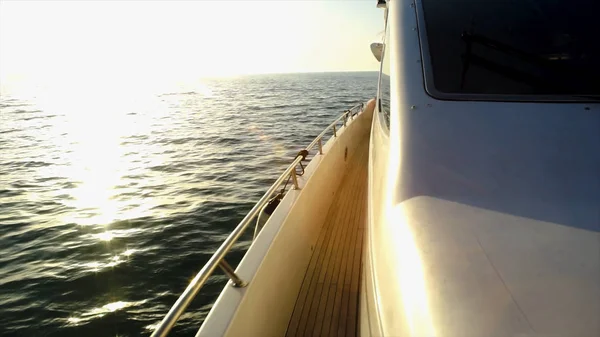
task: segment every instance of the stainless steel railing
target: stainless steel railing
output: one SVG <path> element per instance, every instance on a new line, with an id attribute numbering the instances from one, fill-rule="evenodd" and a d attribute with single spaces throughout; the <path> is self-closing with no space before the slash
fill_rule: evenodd
<path id="1" fill-rule="evenodd" d="M 217 267 L 221 268 L 231 281 L 231 285 L 235 287 L 244 287 L 248 284 L 236 274 L 234 268 L 230 266 L 224 258 L 231 248 L 252 222 L 253 218 L 259 214 L 270 199 L 275 191 L 277 191 L 283 182 L 291 178 L 294 189 L 299 189 L 297 178 L 296 168 L 304 158 L 303 156 L 297 156 L 235 228 L 194 278 L 183 292 L 153 333 L 151 337 L 162 337 L 167 336 L 170 331 L 182 314 Z M 342 115 L 337 118 L 314 139 L 305 149 L 308 152 L 318 144 L 319 154 L 323 155 L 323 147 L 322 140 L 331 128 L 333 131 L 333 138 L 337 137 L 337 126 L 341 122 L 345 127 L 349 119 L 353 119 L 357 115 L 363 111 L 365 104 L 361 103 L 344 112 Z"/>

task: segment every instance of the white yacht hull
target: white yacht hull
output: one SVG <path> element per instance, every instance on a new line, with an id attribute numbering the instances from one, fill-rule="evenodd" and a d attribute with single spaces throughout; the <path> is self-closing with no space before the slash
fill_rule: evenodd
<path id="1" fill-rule="evenodd" d="M 238 266 L 236 273 L 244 280 L 248 281 L 247 287 L 241 288 L 226 286 L 196 336 L 200 337 L 229 336 L 246 336 L 250 337 L 281 336 L 285 335 L 311 256 L 324 221 L 348 164 L 348 160 L 362 141 L 368 143 L 373 113 L 373 101 L 363 112 L 348 122 L 347 126 L 337 131 L 337 137 L 329 140 L 323 147 L 323 155 L 316 155 L 306 168 L 304 176 L 298 177 L 299 190 L 292 190 L 288 192 L 261 231 Z"/>

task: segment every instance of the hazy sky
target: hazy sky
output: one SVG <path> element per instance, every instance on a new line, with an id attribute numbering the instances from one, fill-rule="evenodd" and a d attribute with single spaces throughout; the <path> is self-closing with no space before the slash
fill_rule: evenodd
<path id="1" fill-rule="evenodd" d="M 193 80 L 199 77 L 274 72 L 377 70 L 377 64 L 368 46 L 383 29 L 383 11 L 376 8 L 374 0 L 209 1 L 205 0 L 170 2 L 150 1 L 63 1 L 11 1 L 1 0 L 0 5 L 0 79 L 3 83 L 33 80 L 48 84 L 53 83 L 77 85 L 84 83 L 149 83 Z"/>

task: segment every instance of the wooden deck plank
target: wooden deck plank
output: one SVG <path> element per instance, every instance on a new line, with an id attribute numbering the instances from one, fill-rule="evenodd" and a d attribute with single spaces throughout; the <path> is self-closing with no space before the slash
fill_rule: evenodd
<path id="1" fill-rule="evenodd" d="M 309 267 L 302 286 L 300 295 L 305 294 L 303 298 L 299 296 L 291 322 L 295 325 L 288 327 L 288 336 L 300 336 L 304 335 L 305 326 L 316 289 L 317 283 L 324 257 L 326 252 L 326 248 L 333 234 L 334 226 L 324 226 L 319 237 L 313 253 Z M 335 212 L 339 212 L 339 202 L 342 200 L 335 200 L 332 204 L 336 208 L 330 210 L 326 217 L 335 216 Z M 299 324 L 303 321 L 303 325 Z"/>
<path id="2" fill-rule="evenodd" d="M 299 336 L 307 336 L 311 335 L 314 325 L 316 317 L 316 313 L 320 302 L 325 277 L 329 260 L 333 246 L 339 233 L 339 227 L 334 225 L 337 218 L 346 206 L 344 198 L 336 198 L 332 204 L 327 216 L 324 227 L 329 229 L 330 233 L 328 240 L 324 241 L 320 248 L 319 257 L 317 261 L 317 268 L 309 286 L 309 292 L 300 322 L 296 335 Z M 338 191 L 337 196 L 341 195 L 343 191 Z"/>
<path id="3" fill-rule="evenodd" d="M 354 264 L 352 268 L 352 278 L 350 290 L 350 298 L 358 298 L 359 296 L 361 268 L 362 266 L 362 247 L 364 236 L 365 226 L 359 227 L 360 234 L 354 248 L 355 256 L 359 256 L 354 260 Z M 359 318 L 357 313 L 359 308 L 358 301 L 350 301 L 348 311 L 347 331 L 346 335 L 355 336 L 359 330 L 358 327 Z M 366 209 L 366 190 L 362 198 L 365 202 L 365 208 L 358 223 L 366 221 L 367 210 Z"/>
<path id="4" fill-rule="evenodd" d="M 340 317 L 347 314 L 347 303 L 349 298 L 346 284 L 350 282 L 351 276 L 350 272 L 351 270 L 353 255 L 353 250 L 349 247 L 354 247 L 356 238 L 358 225 L 354 222 L 350 222 L 347 231 L 348 229 L 349 234 L 347 242 L 345 244 L 343 258 L 341 262 L 342 269 L 338 278 L 337 288 L 331 322 L 328 330 L 323 331 L 322 335 L 327 336 L 333 336 L 338 334 L 338 325 L 340 321 Z M 360 201 L 357 201 L 349 212 L 352 220 L 356 217 L 360 211 Z M 356 192 L 352 199 L 356 198 L 361 194 Z"/>
<path id="5" fill-rule="evenodd" d="M 321 292 L 315 292 L 313 298 L 308 320 L 306 321 L 305 332 L 304 336 L 312 336 L 315 324 L 318 324 L 319 318 L 322 317 L 324 309 L 320 308 L 326 301 L 328 292 L 329 282 L 327 282 L 327 277 L 330 272 L 330 266 L 332 266 L 331 260 L 333 253 L 337 249 L 336 245 L 339 241 L 339 238 L 342 233 L 341 229 L 333 222 L 331 225 L 334 229 L 334 233 L 327 245 L 323 262 L 320 266 L 320 271 L 317 283 L 317 289 L 321 290 Z M 338 215 L 333 219 L 336 219 L 342 215 L 340 210 Z M 340 209 L 344 208 L 345 204 L 339 205 Z"/>
<path id="6" fill-rule="evenodd" d="M 301 336 L 356 336 L 358 317 L 358 291 L 360 279 L 360 267 L 362 256 L 362 239 L 365 226 L 362 222 L 366 221 L 366 200 L 367 178 L 368 144 L 361 144 L 350 159 L 351 163 L 347 170 L 327 216 L 316 243 L 286 333 L 286 337 Z"/>
<path id="7" fill-rule="evenodd" d="M 346 261 L 344 283 L 342 287 L 342 295 L 340 301 L 341 309 L 337 318 L 332 323 L 328 336 L 344 336 L 347 329 L 347 319 L 349 306 L 353 266 L 356 259 L 360 260 L 361 257 L 355 255 L 355 246 L 359 235 L 361 235 L 358 222 L 352 229 L 352 237 L 349 245 L 353 248 L 349 250 L 346 255 L 347 257 Z M 365 212 L 360 207 L 362 200 L 359 200 L 355 212 L 356 216 L 360 216 L 359 212 Z"/>
<path id="8" fill-rule="evenodd" d="M 350 295 L 350 287 L 352 276 L 352 270 L 353 262 L 356 258 L 360 260 L 360 256 L 355 256 L 354 251 L 355 243 L 359 234 L 360 222 L 354 221 L 351 228 L 352 235 L 345 252 L 346 256 L 344 275 L 343 281 L 338 290 L 339 295 L 338 300 L 339 309 L 335 311 L 330 329 L 327 336 L 345 335 Z M 358 175 L 361 186 L 355 190 L 353 210 L 353 218 L 360 218 L 362 213 L 366 210 L 366 201 L 362 199 L 362 195 L 366 189 L 367 184 L 366 165 L 363 167 L 359 167 Z M 368 151 L 364 151 L 362 160 L 367 161 L 367 157 Z"/>
<path id="9" fill-rule="evenodd" d="M 343 275 L 342 265 L 342 261 L 344 254 L 347 250 L 347 239 L 351 233 L 352 207 L 354 199 L 353 193 L 358 183 L 357 181 L 352 181 L 353 188 L 349 190 L 342 189 L 345 194 L 344 198 L 348 200 L 346 207 L 342 210 L 343 214 L 338 217 L 335 225 L 340 227 L 342 234 L 332 256 L 333 268 L 329 268 L 331 272 L 326 282 L 330 284 L 329 291 L 327 298 L 326 304 L 319 307 L 324 310 L 321 316 L 322 322 L 318 320 L 313 331 L 313 336 L 321 336 L 326 335 L 323 330 L 328 331 L 331 324 L 335 309 L 335 300 L 337 295 L 340 275 Z M 352 169 L 356 170 L 353 166 Z"/>
<path id="10" fill-rule="evenodd" d="M 323 228 L 323 233 L 319 237 L 314 247 L 313 252 L 303 283 L 304 284 L 310 285 L 315 274 L 319 275 L 317 267 L 322 250 L 320 249 L 324 242 L 328 241 L 331 234 L 331 227 L 328 228 Z M 307 298 L 309 291 L 309 286 L 302 286 L 297 302 L 298 303 L 294 309 L 294 313 L 288 327 L 287 336 L 296 336 L 303 310 L 307 302 Z M 310 302 L 308 302 L 308 306 L 310 306 Z M 307 309 L 306 313 L 308 313 Z"/>
<path id="11" fill-rule="evenodd" d="M 346 232 L 343 224 L 347 217 L 347 211 L 352 203 L 352 199 L 348 198 L 349 190 L 357 184 L 353 181 L 349 181 L 346 185 L 343 178 L 339 195 L 343 201 L 338 210 L 337 216 L 330 220 L 330 225 L 334 226 L 337 234 L 330 243 L 328 252 L 326 262 L 323 266 L 321 276 L 318 282 L 323 284 L 321 289 L 324 291 L 319 298 L 313 299 L 313 303 L 318 303 L 315 310 L 312 312 L 307 323 L 305 336 L 320 336 L 320 332 L 324 317 L 329 314 L 326 310 L 327 302 L 333 302 L 332 296 L 335 296 L 335 286 L 332 281 L 336 272 L 338 271 L 339 267 L 336 260 L 337 255 L 343 250 L 343 242 Z M 354 166 L 349 168 L 349 173 L 353 172 Z M 314 316 L 314 321 L 310 319 Z"/>

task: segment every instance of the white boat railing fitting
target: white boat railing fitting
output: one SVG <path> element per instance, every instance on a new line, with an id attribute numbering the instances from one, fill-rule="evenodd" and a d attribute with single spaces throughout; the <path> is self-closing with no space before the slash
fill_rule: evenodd
<path id="1" fill-rule="evenodd" d="M 302 165 L 302 173 L 297 173 L 297 168 L 315 146 L 318 146 L 318 154 L 323 156 L 323 139 L 329 130 L 333 131 L 333 138 L 337 137 L 337 129 L 340 122 L 345 127 L 349 119 L 353 119 L 364 110 L 365 104 L 361 103 L 347 110 L 323 130 L 306 148 L 302 150 L 259 200 L 244 218 L 240 222 L 197 274 L 177 300 L 153 333 L 151 337 L 163 337 L 167 335 L 217 267 L 220 267 L 230 280 L 231 286 L 236 287 L 244 287 L 248 284 L 238 276 L 232 266 L 224 259 L 226 255 L 252 222 L 257 216 L 254 239 L 257 233 L 259 216 L 272 198 L 274 194 L 285 181 L 284 188 L 279 192 L 282 197 L 289 180 L 293 182 L 293 189 L 299 189 L 297 176 L 303 174 L 304 170 Z"/>

